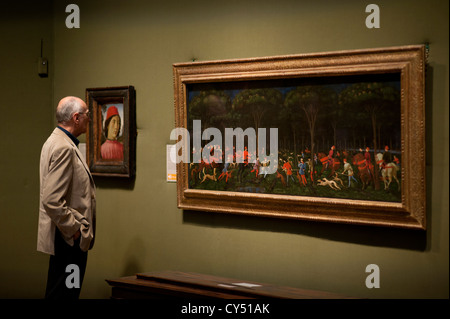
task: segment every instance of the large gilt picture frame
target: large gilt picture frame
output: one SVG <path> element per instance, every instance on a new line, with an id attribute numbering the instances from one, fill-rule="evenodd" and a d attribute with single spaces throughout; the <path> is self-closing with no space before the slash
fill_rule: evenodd
<path id="1" fill-rule="evenodd" d="M 271 217 L 419 229 L 426 230 L 425 137 L 425 45 L 395 47 L 231 60 L 179 63 L 173 64 L 174 82 L 175 124 L 177 131 L 170 137 L 177 142 L 177 195 L 179 209 Z M 238 134 L 232 135 L 240 130 L 244 134 L 240 145 Z M 271 143 L 260 146 L 262 140 Z"/>
<path id="2" fill-rule="evenodd" d="M 103 176 L 132 178 L 135 174 L 136 133 L 135 96 L 135 90 L 133 86 L 121 86 L 119 87 L 112 87 L 90 88 L 86 89 L 86 101 L 91 117 L 86 136 L 87 141 L 86 150 L 86 159 L 92 175 Z"/>

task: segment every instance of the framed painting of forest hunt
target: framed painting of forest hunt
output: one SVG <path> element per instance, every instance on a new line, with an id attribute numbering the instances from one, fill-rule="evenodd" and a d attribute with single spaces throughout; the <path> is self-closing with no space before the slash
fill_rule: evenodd
<path id="1" fill-rule="evenodd" d="M 237 214 L 418 229 L 426 229 L 425 152 L 425 107 L 424 103 L 425 45 L 396 47 L 232 60 L 181 63 L 173 64 L 174 80 L 175 127 L 170 136 L 177 144 L 177 185 L 178 207 L 182 209 Z"/>
<path id="2" fill-rule="evenodd" d="M 135 91 L 133 86 L 123 86 L 121 87 L 91 88 L 86 89 L 86 101 L 91 117 L 86 136 L 87 141 L 86 154 L 87 163 L 92 175 L 130 178 L 135 176 L 135 152 L 136 134 L 135 95 Z"/>

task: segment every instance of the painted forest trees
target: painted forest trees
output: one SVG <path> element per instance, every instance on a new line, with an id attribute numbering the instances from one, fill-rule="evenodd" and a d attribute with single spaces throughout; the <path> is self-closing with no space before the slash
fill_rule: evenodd
<path id="1" fill-rule="evenodd" d="M 342 91 L 339 96 L 339 105 L 342 107 L 347 107 L 353 111 L 359 119 L 369 118 L 372 128 L 373 146 L 374 152 L 373 161 L 374 167 L 377 167 L 376 160 L 376 150 L 380 149 L 382 145 L 378 145 L 378 140 L 377 136 L 378 132 L 378 126 L 384 122 L 379 120 L 381 119 L 388 108 L 393 106 L 394 102 L 399 101 L 399 91 L 393 87 L 380 83 L 363 83 L 353 84 Z M 375 178 L 375 188 L 379 190 L 379 180 Z"/>
<path id="2" fill-rule="evenodd" d="M 337 105 L 337 95 L 333 90 L 323 86 L 301 86 L 289 92 L 286 97 L 284 104 L 284 108 L 288 110 L 288 113 L 297 115 L 304 114 L 308 124 L 310 137 L 311 153 L 315 154 L 316 150 L 315 135 L 317 119 L 320 112 L 322 110 L 333 105 Z M 314 162 L 312 160 L 311 169 L 314 173 Z"/>
<path id="3" fill-rule="evenodd" d="M 232 108 L 235 113 L 241 114 L 241 124 L 247 125 L 254 128 L 257 134 L 259 128 L 263 127 L 263 123 L 268 123 L 267 119 L 273 118 L 273 116 L 277 114 L 277 109 L 283 102 L 283 97 L 281 92 L 274 88 L 259 88 L 255 89 L 245 89 L 239 92 L 233 99 Z M 255 145 L 259 145 L 257 140 Z"/>
<path id="4" fill-rule="evenodd" d="M 290 86 L 274 86 L 264 85 L 260 87 L 243 89 L 235 85 L 230 88 L 209 90 L 203 87 L 190 96 L 188 104 L 188 128 L 192 129 L 192 120 L 201 120 L 202 128 L 214 127 L 223 132 L 225 128 L 245 128 L 252 127 L 257 133 L 259 128 L 278 128 L 279 148 L 287 149 L 294 154 L 294 167 L 296 167 L 297 155 L 308 146 L 312 155 L 321 152 L 327 153 L 330 147 L 335 144 L 338 149 L 356 151 L 367 146 L 374 152 L 373 160 L 376 168 L 375 155 L 387 145 L 392 149 L 400 147 L 400 118 L 401 110 L 399 81 L 389 77 L 389 81 L 368 82 L 352 81 L 345 83 L 329 81 L 325 84 L 312 82 L 308 85 Z M 378 182 L 375 187 L 379 187 Z"/>

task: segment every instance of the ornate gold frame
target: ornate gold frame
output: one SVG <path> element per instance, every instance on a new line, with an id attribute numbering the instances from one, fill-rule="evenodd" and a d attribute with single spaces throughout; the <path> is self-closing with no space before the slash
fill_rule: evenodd
<path id="1" fill-rule="evenodd" d="M 402 148 L 401 176 L 402 182 L 401 203 L 309 197 L 188 189 L 188 163 L 177 163 L 177 186 L 178 208 L 186 210 L 200 210 L 204 211 L 320 221 L 384 226 L 417 229 L 426 229 L 425 143 L 425 104 L 424 99 L 425 65 L 425 46 L 421 45 L 322 53 L 230 60 L 184 63 L 173 64 L 174 81 L 175 127 L 187 128 L 186 84 L 199 83 L 271 79 L 349 75 L 377 74 L 399 72 L 401 77 L 401 132 Z"/>

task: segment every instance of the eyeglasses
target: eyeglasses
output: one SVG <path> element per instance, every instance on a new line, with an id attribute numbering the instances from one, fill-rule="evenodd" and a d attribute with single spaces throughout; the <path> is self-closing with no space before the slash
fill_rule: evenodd
<path id="1" fill-rule="evenodd" d="M 91 117 L 91 113 L 88 111 L 86 112 L 81 112 L 78 114 L 85 114 L 89 119 Z"/>

